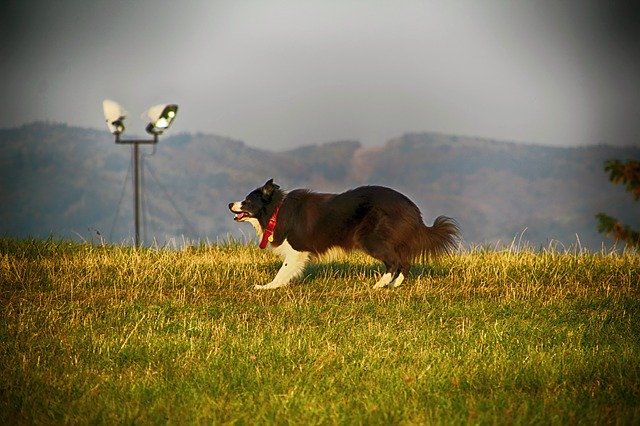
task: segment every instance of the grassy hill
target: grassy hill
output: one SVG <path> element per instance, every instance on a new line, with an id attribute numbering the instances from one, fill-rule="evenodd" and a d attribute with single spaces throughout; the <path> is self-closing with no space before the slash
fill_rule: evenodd
<path id="1" fill-rule="evenodd" d="M 280 265 L 270 252 L 237 243 L 142 249 L 54 241 L 0 239 L 0 423 L 253 423 L 304 424 L 490 423 L 541 424 L 588 423 L 637 424 L 640 420 L 640 262 L 637 253 L 594 253 L 547 250 L 464 251 L 430 264 L 415 265 L 403 288 L 378 291 L 371 289 L 382 268 L 363 254 L 311 265 L 296 284 L 274 291 L 255 291 L 252 285 L 270 280 Z"/>
<path id="2" fill-rule="evenodd" d="M 333 142 L 320 145 L 310 145 L 283 152 L 254 148 L 240 141 L 213 135 L 195 134 L 168 135 L 155 147 L 144 147 L 142 158 L 144 188 L 142 234 L 147 244 L 181 241 L 222 241 L 230 235 L 245 241 L 253 237 L 253 229 L 233 222 L 227 208 L 228 202 L 237 200 L 272 177 L 286 190 L 306 187 L 322 192 L 339 191 L 365 184 L 386 185 L 404 192 L 419 205 L 428 224 L 439 214 L 455 217 L 460 224 L 465 242 L 479 244 L 507 244 L 520 235 L 535 246 L 546 246 L 554 239 L 567 246 L 577 243 L 597 251 L 607 239 L 596 232 L 596 213 L 606 212 L 640 229 L 640 207 L 623 189 L 612 185 L 603 169 L 603 162 L 608 159 L 640 158 L 640 147 L 597 146 L 577 148 L 545 147 L 431 133 L 406 134 L 379 147 L 365 147 L 354 141 Z M 132 241 L 132 197 L 129 147 L 114 144 L 112 136 L 106 132 L 45 123 L 35 123 L 20 128 L 0 130 L 0 234 L 5 236 L 46 238 L 50 235 L 70 239 L 119 243 Z"/>

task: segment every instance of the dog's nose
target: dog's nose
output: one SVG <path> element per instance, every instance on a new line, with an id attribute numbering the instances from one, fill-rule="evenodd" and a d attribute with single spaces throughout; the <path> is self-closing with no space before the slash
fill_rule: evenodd
<path id="1" fill-rule="evenodd" d="M 230 210 L 232 210 L 234 203 L 229 203 L 228 206 Z"/>

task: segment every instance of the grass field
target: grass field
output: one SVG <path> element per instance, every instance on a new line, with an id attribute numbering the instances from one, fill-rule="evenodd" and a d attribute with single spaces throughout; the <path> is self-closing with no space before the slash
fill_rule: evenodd
<path id="1" fill-rule="evenodd" d="M 245 424 L 640 424 L 640 257 L 637 253 L 599 254 L 520 250 L 469 250 L 428 265 L 416 265 L 404 286 L 390 291 L 371 289 L 382 268 L 363 255 L 312 264 L 294 285 L 273 291 L 255 291 L 252 285 L 270 281 L 280 265 L 270 252 L 235 243 L 174 249 L 136 249 L 52 241 L 18 241 L 0 238 L 0 424 L 27 423 L 160 424 L 164 423 Z"/>

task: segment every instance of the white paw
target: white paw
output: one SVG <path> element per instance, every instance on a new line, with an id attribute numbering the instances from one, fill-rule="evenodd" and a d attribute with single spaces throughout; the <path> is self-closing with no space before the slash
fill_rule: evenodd
<path id="1" fill-rule="evenodd" d="M 374 286 L 374 289 L 378 289 L 385 288 L 391 281 L 393 277 L 391 273 L 385 273 L 377 282 Z"/>
<path id="2" fill-rule="evenodd" d="M 382 289 L 386 287 L 387 285 L 387 283 L 379 281 L 374 285 L 373 289 Z"/>
<path id="3" fill-rule="evenodd" d="M 404 276 L 402 273 L 399 273 L 399 274 L 395 279 L 391 281 L 388 285 L 389 288 L 397 288 L 402 285 L 403 282 L 405 277 Z"/>
<path id="4" fill-rule="evenodd" d="M 260 290 L 266 290 L 278 288 L 284 285 L 285 284 L 273 283 L 275 282 L 271 282 L 263 285 L 255 285 L 254 288 Z"/>

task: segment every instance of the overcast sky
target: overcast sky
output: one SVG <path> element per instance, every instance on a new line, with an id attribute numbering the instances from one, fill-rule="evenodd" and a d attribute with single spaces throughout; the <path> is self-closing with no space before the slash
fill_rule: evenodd
<path id="1" fill-rule="evenodd" d="M 640 144 L 640 10 L 633 2 L 549 1 L 423 1 L 329 0 L 255 1 L 73 0 L 62 1 L 4 0 L 0 17 L 0 96 L 2 108 L 0 127 L 12 127 L 40 119 L 105 130 L 101 103 L 104 98 L 115 99 L 129 111 L 128 132 L 143 134 L 142 111 L 155 103 L 179 103 L 180 109 L 172 133 L 200 131 L 234 137 L 261 148 L 282 149 L 299 145 L 349 139 L 377 146 L 406 132 L 430 131 L 550 145 L 613 144 Z"/>

